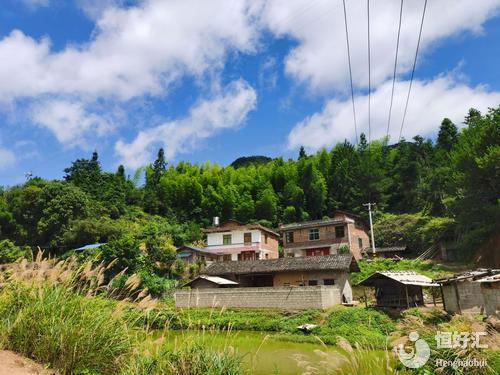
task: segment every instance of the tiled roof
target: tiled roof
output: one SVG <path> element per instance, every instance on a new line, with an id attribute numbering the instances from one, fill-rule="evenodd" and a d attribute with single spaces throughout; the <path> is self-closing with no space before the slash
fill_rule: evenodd
<path id="1" fill-rule="evenodd" d="M 398 282 L 405 285 L 430 286 L 439 286 L 435 283 L 429 277 L 419 274 L 414 271 L 380 271 L 373 274 L 365 280 L 361 281 L 358 285 L 370 286 L 374 286 L 376 283 L 376 281 L 384 278 L 388 278 Z"/>
<path id="2" fill-rule="evenodd" d="M 233 261 L 213 263 L 204 270 L 205 274 L 212 275 L 243 274 L 280 272 L 295 271 L 308 271 L 325 270 L 360 271 L 354 257 L 350 254 L 343 254 L 341 255 L 315 256 L 301 257 L 293 257 L 263 260 L 245 261 Z"/>

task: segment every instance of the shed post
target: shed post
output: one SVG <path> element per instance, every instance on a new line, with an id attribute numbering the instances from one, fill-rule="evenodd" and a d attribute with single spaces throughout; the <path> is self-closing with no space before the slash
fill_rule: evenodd
<path id="1" fill-rule="evenodd" d="M 458 313 L 461 314 L 460 299 L 459 295 L 457 282 L 455 281 L 453 284 L 455 292 L 456 299 L 457 305 Z"/>
<path id="2" fill-rule="evenodd" d="M 408 291 L 408 287 L 409 286 L 405 285 L 405 292 L 406 296 L 407 308 L 410 308 L 409 300 Z"/>
<path id="3" fill-rule="evenodd" d="M 440 287 L 441 296 L 443 305 L 443 308 L 446 312 L 446 307 L 444 295 L 443 288 L 442 284 L 441 283 L 439 287 Z"/>

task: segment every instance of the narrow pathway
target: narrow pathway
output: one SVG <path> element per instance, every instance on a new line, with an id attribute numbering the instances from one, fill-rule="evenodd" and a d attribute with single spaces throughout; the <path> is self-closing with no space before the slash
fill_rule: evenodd
<path id="1" fill-rule="evenodd" d="M 13 352 L 5 350 L 0 350 L 0 375 L 52 375 L 56 374 L 53 371 L 44 369 L 43 366 L 21 356 Z"/>

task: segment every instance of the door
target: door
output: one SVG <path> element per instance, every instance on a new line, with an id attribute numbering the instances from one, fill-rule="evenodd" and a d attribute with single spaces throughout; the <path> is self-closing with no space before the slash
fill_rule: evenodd
<path id="1" fill-rule="evenodd" d="M 244 233 L 244 244 L 247 245 L 251 245 L 252 243 L 252 237 L 251 233 Z"/>

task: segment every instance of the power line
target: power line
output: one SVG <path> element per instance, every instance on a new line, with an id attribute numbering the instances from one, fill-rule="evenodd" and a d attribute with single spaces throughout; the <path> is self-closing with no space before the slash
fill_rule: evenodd
<path id="1" fill-rule="evenodd" d="M 352 76 L 351 58 L 350 53 L 349 36 L 347 22 L 346 7 L 345 0 L 343 0 L 343 6 L 344 16 L 345 26 L 346 38 L 347 46 L 348 62 L 350 79 L 351 93 L 351 97 L 353 113 L 354 123 L 354 127 L 356 140 L 356 144 L 358 144 L 357 122 L 356 115 L 354 97 L 353 81 Z"/>
<path id="2" fill-rule="evenodd" d="M 371 139 L 371 61 L 370 38 L 370 0 L 367 0 L 367 16 L 368 24 L 367 30 L 368 52 L 368 146 L 370 149 Z"/>
<path id="3" fill-rule="evenodd" d="M 427 2 L 427 0 L 425 0 L 424 5 L 421 21 L 419 33 L 416 50 L 410 81 L 409 87 L 407 95 L 405 107 L 403 116 L 400 130 L 399 139 L 398 141 L 401 141 L 404 124 L 407 112 L 408 105 L 413 82 L 416 65 L 421 38 L 424 20 L 426 12 Z"/>
<path id="4" fill-rule="evenodd" d="M 395 59 L 394 63 L 393 78 L 391 96 L 389 112 L 388 118 L 386 135 L 386 139 L 388 139 L 390 127 L 392 109 L 393 105 L 393 101 L 395 85 L 396 72 L 397 68 L 398 54 L 399 49 L 400 35 L 402 20 L 403 6 L 404 0 L 401 0 L 399 19 L 399 24 L 398 29 Z"/>

